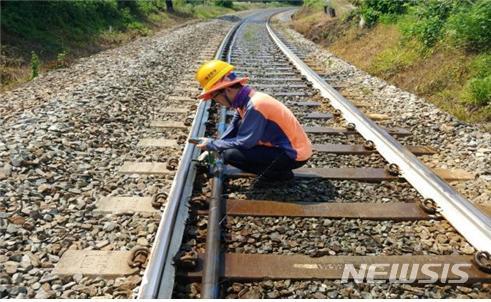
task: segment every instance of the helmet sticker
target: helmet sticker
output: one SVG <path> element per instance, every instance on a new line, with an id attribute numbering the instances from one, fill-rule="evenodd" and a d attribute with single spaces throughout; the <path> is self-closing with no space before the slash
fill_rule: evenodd
<path id="1" fill-rule="evenodd" d="M 216 68 L 215 70 L 214 68 L 210 73 L 209 72 L 207 76 L 206 74 L 205 80 L 207 81 L 214 77 L 217 72 Z"/>

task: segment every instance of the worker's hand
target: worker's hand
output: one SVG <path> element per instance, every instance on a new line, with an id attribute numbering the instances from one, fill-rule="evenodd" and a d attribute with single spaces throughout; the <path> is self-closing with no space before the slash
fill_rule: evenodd
<path id="1" fill-rule="evenodd" d="M 212 139 L 206 138 L 202 137 L 204 138 L 200 138 L 201 140 L 201 142 L 196 146 L 202 150 L 207 150 L 207 145 L 210 141 Z"/>

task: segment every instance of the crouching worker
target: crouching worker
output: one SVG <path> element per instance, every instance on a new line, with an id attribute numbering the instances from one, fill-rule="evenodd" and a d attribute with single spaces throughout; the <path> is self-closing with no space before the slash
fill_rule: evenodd
<path id="1" fill-rule="evenodd" d="M 218 60 L 213 60 L 202 65 L 196 73 L 196 77 L 204 91 L 198 98 L 205 100 L 213 99 L 217 103 L 236 110 L 230 125 L 219 139 L 205 139 L 197 146 L 203 150 L 211 150 L 220 152 L 225 163 L 245 171 L 259 175 L 266 181 L 286 181 L 294 178 L 292 170 L 303 166 L 312 155 L 312 146 L 303 128 L 290 110 L 283 104 L 269 95 L 257 91 L 246 85 L 249 78 L 238 78 L 233 71 L 234 67 L 228 63 Z"/>

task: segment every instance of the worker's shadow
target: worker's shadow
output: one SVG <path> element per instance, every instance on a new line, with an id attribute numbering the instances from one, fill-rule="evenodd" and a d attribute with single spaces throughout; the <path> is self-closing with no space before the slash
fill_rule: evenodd
<path id="1" fill-rule="evenodd" d="M 322 202 L 333 202 L 338 195 L 337 189 L 330 180 L 319 178 L 311 178 L 307 179 L 297 178 L 293 181 L 285 182 L 279 182 L 269 186 L 254 186 L 252 179 L 249 184 L 229 182 L 227 186 L 227 192 L 239 192 L 240 195 L 245 195 L 245 198 L 249 200 L 268 200 L 290 202 L 311 202 L 315 203 Z"/>

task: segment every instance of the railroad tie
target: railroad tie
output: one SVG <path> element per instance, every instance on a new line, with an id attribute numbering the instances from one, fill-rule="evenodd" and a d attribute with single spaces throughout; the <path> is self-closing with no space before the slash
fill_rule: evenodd
<path id="1" fill-rule="evenodd" d="M 367 155 L 377 153 L 376 149 L 369 150 L 363 145 L 336 144 L 313 144 L 313 150 L 320 153 L 342 154 L 345 155 Z M 436 154 L 436 150 L 430 147 L 424 146 L 413 146 L 411 145 L 406 147 L 409 151 L 416 155 L 429 155 Z"/>
<path id="2" fill-rule="evenodd" d="M 317 107 L 321 105 L 320 103 L 312 101 L 304 101 L 302 102 L 290 101 L 285 104 L 295 106 L 312 107 Z"/>
<path id="3" fill-rule="evenodd" d="M 273 84 L 258 84 L 254 85 L 254 88 L 261 90 L 266 89 L 300 89 L 304 88 L 305 89 L 309 87 L 305 84 L 293 84 L 287 83 L 283 85 Z"/>
<path id="4" fill-rule="evenodd" d="M 386 114 L 370 113 L 366 113 L 367 116 L 371 119 L 375 121 L 379 121 L 388 120 L 390 119 L 390 116 Z"/>
<path id="5" fill-rule="evenodd" d="M 146 138 L 142 139 L 138 142 L 137 147 L 148 147 L 163 148 L 168 148 L 175 147 L 179 146 L 177 140 L 161 138 Z"/>
<path id="6" fill-rule="evenodd" d="M 169 121 L 155 120 L 150 122 L 150 127 L 161 128 L 174 128 L 187 129 L 188 127 L 181 121 Z"/>
<path id="7" fill-rule="evenodd" d="M 198 87 L 193 88 L 187 87 L 178 87 L 174 89 L 173 92 L 181 94 L 187 94 L 196 95 L 200 93 L 202 91 L 197 88 Z"/>
<path id="8" fill-rule="evenodd" d="M 299 115 L 299 117 L 301 117 L 305 119 L 318 120 L 327 120 L 333 118 L 333 115 L 330 113 L 313 112 L 303 115 Z M 305 105 L 302 103 L 307 103 L 306 107 L 307 106 L 318 106 L 314 104 L 316 102 L 296 102 L 301 106 Z M 235 114 L 236 110 L 227 110 L 227 115 L 231 116 Z"/>
<path id="9" fill-rule="evenodd" d="M 351 134 L 356 134 L 359 133 L 355 130 L 351 130 L 344 128 L 336 128 L 317 126 L 304 126 L 304 130 L 308 133 L 317 134 L 338 135 Z M 383 128 L 385 131 L 392 135 L 401 136 L 408 136 L 412 134 L 409 130 L 402 128 L 396 127 L 394 128 Z"/>
<path id="10" fill-rule="evenodd" d="M 296 91 L 290 92 L 282 91 L 284 92 L 272 92 L 272 96 L 280 98 L 281 97 L 309 97 L 310 95 L 310 93 L 300 91 Z M 317 105 L 316 105 L 314 106 L 319 106 Z M 267 90 L 266 92 L 268 92 Z"/>
<path id="11" fill-rule="evenodd" d="M 182 102 L 186 103 L 187 102 L 192 103 L 196 103 L 197 102 L 196 98 L 188 96 L 179 95 L 175 96 L 176 95 L 171 95 L 167 97 L 167 100 L 172 101 Z M 199 93 L 199 90 L 193 89 L 189 89 L 190 92 L 191 90 L 197 94 Z"/>
<path id="12" fill-rule="evenodd" d="M 448 255 L 374 256 L 326 256 L 313 258 L 305 255 L 248 254 L 234 253 L 225 253 L 223 261 L 226 265 L 221 273 L 221 277 L 233 281 L 246 281 L 270 279 L 279 280 L 286 279 L 301 280 L 318 279 L 341 280 L 347 265 L 352 267 L 359 271 L 361 265 L 373 265 L 377 267 L 376 279 L 387 280 L 392 276 L 390 269 L 391 265 L 408 265 L 416 268 L 415 278 L 410 278 L 413 284 L 421 280 L 429 280 L 431 276 L 423 272 L 421 268 L 424 264 L 432 264 L 431 271 L 439 276 L 446 275 L 446 280 L 462 280 L 462 274 L 456 274 L 452 271 L 446 272 L 449 265 L 459 265 L 459 269 L 467 274 L 468 278 L 464 284 L 471 284 L 477 282 L 491 282 L 491 275 L 479 270 L 473 262 L 472 256 Z M 204 255 L 200 253 L 197 270 L 187 272 L 178 272 L 179 276 L 184 276 L 198 281 L 201 277 Z"/>
<path id="13" fill-rule="evenodd" d="M 132 275 L 139 271 L 139 268 L 133 268 L 128 265 L 128 260 L 130 259 L 132 252 L 130 251 L 112 251 L 90 250 L 66 250 L 53 270 L 52 274 L 62 276 L 71 276 L 77 274 L 82 274 L 83 276 L 98 277 L 104 277 L 108 278 Z"/>
<path id="14" fill-rule="evenodd" d="M 366 103 L 360 102 L 352 102 L 354 106 L 361 108 L 371 107 L 369 106 L 371 105 Z"/>
<path id="15" fill-rule="evenodd" d="M 262 200 L 249 200 L 227 199 L 225 203 L 225 211 L 227 215 L 232 216 L 276 217 L 310 217 L 333 218 L 361 219 L 378 220 L 392 220 L 396 221 L 419 220 L 429 219 L 430 217 L 416 202 L 399 202 L 375 204 L 371 202 L 347 203 L 319 202 L 293 202 Z M 197 213 L 206 215 L 208 211 L 200 211 Z"/>
<path id="16" fill-rule="evenodd" d="M 168 164 L 164 162 L 128 162 L 123 163 L 118 172 L 122 174 L 147 175 L 166 175 L 174 173 L 174 171 L 168 170 L 167 166 Z"/>
<path id="17" fill-rule="evenodd" d="M 193 79 L 195 80 L 186 80 L 180 81 L 180 84 L 183 85 L 193 86 L 197 88 L 195 89 L 199 89 L 199 85 L 197 81 L 197 80 Z"/>
<path id="18" fill-rule="evenodd" d="M 296 178 L 321 178 L 335 180 L 352 180 L 368 182 L 378 182 L 386 180 L 396 180 L 402 177 L 389 174 L 384 168 L 300 168 L 293 170 Z M 433 172 L 437 174 L 441 178 L 447 181 L 462 181 L 474 179 L 474 175 L 465 171 L 458 169 L 453 170 L 438 168 L 432 168 Z M 229 177 L 254 177 L 257 175 L 250 173 L 248 173 L 231 166 L 227 166 L 226 173 Z"/>
<path id="19" fill-rule="evenodd" d="M 96 201 L 96 208 L 94 209 L 94 213 L 105 214 L 132 213 L 141 213 L 156 214 L 160 214 L 160 210 L 156 208 L 152 205 L 154 198 L 153 196 L 142 196 L 144 197 L 136 196 L 127 197 L 125 196 L 108 196 L 100 199 Z"/>
<path id="20" fill-rule="evenodd" d="M 275 78 L 261 77 L 251 77 L 251 83 L 254 82 L 254 83 L 263 82 L 271 83 L 274 82 L 286 82 L 290 83 L 294 82 L 301 83 L 305 83 L 305 82 L 302 78 L 293 76 L 291 77 L 279 77 Z M 250 86 L 256 87 L 259 85 L 257 84 L 253 84 Z"/>
<path id="21" fill-rule="evenodd" d="M 159 113 L 168 114 L 186 114 L 190 112 L 190 109 L 188 108 L 176 108 L 167 107 L 163 108 L 159 108 L 158 111 Z"/>
<path id="22" fill-rule="evenodd" d="M 268 76 L 275 77 L 298 77 L 298 74 L 294 72 L 267 72 Z M 244 76 L 249 74 L 246 72 L 236 72 L 238 76 Z"/>
<path id="23" fill-rule="evenodd" d="M 306 115 L 301 116 L 306 119 L 319 120 L 324 120 L 333 118 L 333 114 L 331 113 L 313 112 L 310 113 Z"/>
<path id="24" fill-rule="evenodd" d="M 276 62 L 272 63 L 260 64 L 263 62 L 257 61 L 253 62 L 236 61 L 230 63 L 234 65 L 247 66 L 253 64 L 257 66 L 255 67 L 261 67 L 278 69 L 283 70 L 290 70 L 291 68 L 288 63 L 287 61 L 281 62 Z"/>

